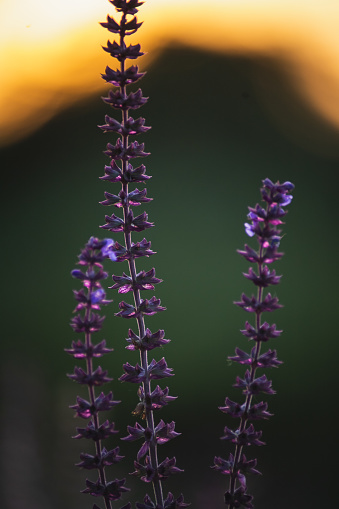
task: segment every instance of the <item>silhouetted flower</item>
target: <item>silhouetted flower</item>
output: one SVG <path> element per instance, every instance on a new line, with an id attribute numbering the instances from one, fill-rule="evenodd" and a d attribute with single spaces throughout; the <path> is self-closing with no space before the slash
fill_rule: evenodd
<path id="1" fill-rule="evenodd" d="M 282 331 L 276 329 L 276 325 L 261 321 L 263 312 L 271 312 L 281 307 L 277 298 L 268 293 L 264 296 L 264 289 L 272 285 L 277 285 L 280 281 L 281 276 L 276 275 L 275 270 L 270 270 L 267 265 L 276 261 L 284 254 L 277 251 L 281 241 L 281 230 L 277 228 L 283 224 L 282 219 L 287 213 L 282 207 L 290 204 L 292 200 L 291 190 L 295 187 L 289 182 L 273 184 L 271 180 L 265 178 L 261 191 L 262 199 L 266 204 L 266 208 L 257 204 L 254 208 L 249 207 L 248 222 L 245 223 L 245 232 L 250 237 L 256 237 L 259 246 L 258 251 L 245 244 L 244 250 L 238 251 L 247 261 L 258 264 L 255 272 L 251 266 L 244 276 L 252 282 L 257 289 L 257 295 L 249 297 L 243 293 L 240 301 L 234 303 L 249 313 L 254 313 L 254 326 L 246 320 L 245 329 L 241 331 L 244 336 L 256 343 L 249 354 L 237 347 L 235 356 L 230 356 L 229 359 L 247 367 L 244 377 L 237 377 L 234 387 L 239 388 L 246 397 L 244 403 L 237 403 L 226 397 L 225 406 L 219 407 L 222 412 L 240 420 L 239 426 L 234 430 L 226 426 L 222 438 L 235 444 L 235 454 L 230 454 L 228 460 L 215 456 L 213 468 L 229 476 L 229 488 L 225 494 L 225 503 L 231 509 L 242 507 L 253 508 L 253 497 L 247 493 L 246 473 L 260 473 L 255 468 L 256 460 L 247 460 L 243 453 L 243 447 L 253 445 L 259 446 L 265 444 L 261 440 L 261 431 L 256 431 L 252 423 L 247 427 L 248 421 L 267 419 L 273 415 L 267 411 L 268 404 L 264 402 L 253 403 L 253 397 L 260 393 L 269 394 L 274 394 L 271 381 L 267 379 L 266 375 L 256 376 L 256 369 L 266 367 L 277 367 L 282 363 L 277 358 L 276 350 L 271 350 L 261 353 L 261 345 L 271 339 L 279 337 Z"/>
<path id="2" fill-rule="evenodd" d="M 165 310 L 158 297 L 141 298 L 141 292 L 154 289 L 162 280 L 155 276 L 155 269 L 136 271 L 136 259 L 153 255 L 150 242 L 144 238 L 141 242 L 132 242 L 132 234 L 146 230 L 154 226 L 145 211 L 135 216 L 131 207 L 137 207 L 152 200 L 147 195 L 147 190 L 128 187 L 137 183 L 146 183 L 149 178 L 144 165 L 134 166 L 134 160 L 149 155 L 143 143 L 131 140 L 131 137 L 147 132 L 150 128 L 142 117 L 135 118 L 130 114 L 144 105 L 147 101 L 140 88 L 133 91 L 127 91 L 128 86 L 137 82 L 145 75 L 134 62 L 143 55 L 140 44 L 126 44 L 126 37 L 136 32 L 142 23 L 137 20 L 138 7 L 144 3 L 133 0 L 109 0 L 122 15 L 119 21 L 110 16 L 101 25 L 119 37 L 116 41 L 108 41 L 103 49 L 119 62 L 118 69 L 107 66 L 102 76 L 105 81 L 116 87 L 103 98 L 104 102 L 122 114 L 119 120 L 106 114 L 104 124 L 99 126 L 103 132 L 116 135 L 118 139 L 108 143 L 104 152 L 110 159 L 110 164 L 105 166 L 105 175 L 100 179 L 112 183 L 120 183 L 121 187 L 120 191 L 104 193 L 105 199 L 100 203 L 104 206 L 112 206 L 122 213 L 123 218 L 113 213 L 105 216 L 106 223 L 100 228 L 124 235 L 124 243 L 107 243 L 102 251 L 116 263 L 128 261 L 128 272 L 121 275 L 113 274 L 113 288 L 127 297 L 132 296 L 133 300 L 120 302 L 117 317 L 136 320 L 138 332 L 128 329 L 127 350 L 139 350 L 141 360 L 133 366 L 128 362 L 123 365 L 124 372 L 119 381 L 139 384 L 138 393 L 139 400 L 132 414 L 146 421 L 146 427 L 136 423 L 134 427 L 128 426 L 129 435 L 124 440 L 144 439 L 137 455 L 137 474 L 144 482 L 153 482 L 156 505 L 146 496 L 144 504 L 137 504 L 137 507 L 159 507 L 168 509 L 187 506 L 180 497 L 176 501 L 170 493 L 165 501 L 162 492 L 162 481 L 171 474 L 181 471 L 175 465 L 175 458 L 158 463 L 157 446 L 178 435 L 174 430 L 174 422 L 167 424 L 161 421 L 157 425 L 154 420 L 153 412 L 162 408 L 175 398 L 169 395 L 168 388 L 162 389 L 158 385 L 153 391 L 150 382 L 174 375 L 164 359 L 148 361 L 148 352 L 168 343 L 163 330 L 153 333 L 145 325 L 145 318 Z M 105 296 L 98 294 L 96 305 L 104 304 Z M 86 326 L 78 321 L 74 324 L 79 330 Z M 73 376 L 82 379 L 82 373 L 76 372 Z M 133 65 L 127 66 L 127 59 L 133 60 Z M 80 278 L 90 278 L 79 274 Z M 142 458 L 145 464 L 139 463 Z"/>
<path id="3" fill-rule="evenodd" d="M 116 480 L 112 482 L 106 482 L 105 468 L 122 460 L 123 456 L 119 455 L 119 448 L 117 447 L 109 451 L 101 445 L 101 441 L 117 433 L 113 423 L 106 421 L 100 425 L 99 412 L 111 410 L 120 401 L 115 401 L 111 391 L 106 395 L 103 391 L 96 397 L 94 388 L 112 381 L 107 372 L 99 366 L 94 369 L 93 364 L 93 358 L 99 358 L 113 350 L 106 347 L 105 339 L 96 344 L 92 344 L 92 334 L 101 329 L 105 317 L 92 311 L 100 311 L 101 306 L 108 304 L 113 301 L 106 300 L 106 293 L 100 282 L 107 277 L 107 273 L 103 271 L 102 261 L 106 258 L 112 259 L 111 249 L 114 244 L 112 239 L 100 240 L 92 236 L 79 256 L 79 265 L 86 266 L 86 270 L 76 269 L 72 271 L 72 276 L 83 283 L 83 289 L 74 291 L 74 296 L 77 302 L 75 312 L 80 312 L 71 320 L 71 325 L 75 332 L 85 334 L 84 343 L 80 340 L 72 341 L 72 347 L 64 350 L 76 359 L 83 359 L 87 362 L 85 369 L 81 367 L 74 367 L 74 373 L 67 375 L 70 379 L 82 385 L 87 385 L 89 400 L 77 396 L 76 404 L 71 406 L 75 411 L 77 417 L 90 420 L 85 428 L 77 428 L 78 433 L 74 438 L 78 439 L 83 438 L 93 440 L 95 444 L 95 454 L 80 453 L 81 462 L 77 463 L 78 467 L 86 469 L 98 469 L 99 477 L 97 482 L 86 481 L 87 488 L 82 492 L 104 497 L 106 509 L 111 509 L 111 500 L 116 500 L 128 489 L 124 487 L 125 480 Z"/>

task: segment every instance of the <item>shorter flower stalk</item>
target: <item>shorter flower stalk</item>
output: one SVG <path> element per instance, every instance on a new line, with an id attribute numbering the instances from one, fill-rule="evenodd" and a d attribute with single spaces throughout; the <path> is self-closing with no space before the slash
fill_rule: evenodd
<path id="1" fill-rule="evenodd" d="M 236 382 L 233 386 L 241 390 L 245 397 L 244 403 L 238 403 L 226 398 L 224 407 L 219 407 L 221 411 L 241 421 L 235 431 L 225 426 L 223 439 L 232 442 L 235 446 L 234 454 L 230 454 L 227 460 L 220 457 L 214 457 L 214 468 L 229 477 L 229 487 L 225 494 L 225 502 L 229 509 L 244 507 L 249 509 L 253 508 L 253 496 L 247 493 L 246 474 L 261 474 L 256 468 L 257 459 L 248 460 L 243 452 L 243 448 L 253 445 L 261 446 L 265 444 L 261 440 L 262 431 L 256 431 L 252 422 L 261 419 L 267 419 L 273 415 L 267 411 L 267 402 L 252 403 L 253 397 L 259 394 L 274 394 L 271 381 L 265 375 L 257 376 L 257 370 L 262 368 L 277 367 L 282 363 L 277 358 L 276 350 L 270 349 L 263 353 L 261 351 L 262 344 L 272 339 L 279 337 L 282 331 L 276 329 L 276 325 L 262 322 L 262 313 L 273 311 L 282 307 L 277 299 L 268 292 L 265 296 L 264 289 L 272 285 L 277 285 L 280 281 L 281 276 L 277 276 L 275 270 L 269 270 L 268 265 L 280 259 L 283 255 L 278 249 L 281 239 L 281 231 L 278 227 L 283 223 L 281 219 L 287 213 L 283 208 L 291 203 L 292 197 L 289 193 L 294 189 L 294 185 L 289 182 L 273 184 L 270 179 L 264 179 L 261 190 L 262 200 L 266 203 L 266 208 L 257 204 L 254 208 L 249 207 L 248 217 L 251 222 L 245 223 L 245 230 L 248 236 L 257 238 L 259 248 L 255 250 L 246 244 L 243 251 L 237 250 L 246 260 L 257 265 L 257 273 L 250 266 L 248 273 L 244 273 L 245 277 L 253 282 L 257 289 L 257 295 L 249 297 L 242 293 L 240 301 L 234 303 L 246 311 L 254 314 L 254 326 L 247 321 L 242 334 L 255 343 L 250 354 L 236 347 L 235 354 L 228 359 L 247 367 L 244 377 L 237 377 Z"/>
<path id="2" fill-rule="evenodd" d="M 71 406 L 75 411 L 75 416 L 90 420 L 85 428 L 77 428 L 77 435 L 73 438 L 94 440 L 95 454 L 81 453 L 78 467 L 88 470 L 96 469 L 99 473 L 96 483 L 86 479 L 86 487 L 82 492 L 97 497 L 103 497 L 106 509 L 112 509 L 111 502 L 120 499 L 124 492 L 129 491 L 125 486 L 125 479 L 109 481 L 106 480 L 105 468 L 121 461 L 124 457 L 119 454 L 119 447 L 109 450 L 102 446 L 102 440 L 106 439 L 117 433 L 114 423 L 107 420 L 100 422 L 98 413 L 110 410 L 120 402 L 114 400 L 112 392 L 96 394 L 94 389 L 112 381 L 108 376 L 106 371 L 99 366 L 95 369 L 93 365 L 93 360 L 111 352 L 113 350 L 106 347 L 106 341 L 104 340 L 96 344 L 92 343 L 92 334 L 100 330 L 105 318 L 98 313 L 102 305 L 106 305 L 113 301 L 106 300 L 106 294 L 100 283 L 109 276 L 103 270 L 102 262 L 108 255 L 108 249 L 114 241 L 107 239 L 101 240 L 91 237 L 79 257 L 79 265 L 87 270 L 74 269 L 71 275 L 83 283 L 84 288 L 73 292 L 77 303 L 71 325 L 74 331 L 85 335 L 84 343 L 80 340 L 73 341 L 71 348 L 65 350 L 76 359 L 86 360 L 86 368 L 75 367 L 74 373 L 67 375 L 70 379 L 82 385 L 87 385 L 89 397 L 88 401 L 78 396 L 76 404 Z M 130 509 L 131 505 L 129 503 L 121 509 Z M 96 504 L 92 509 L 100 509 Z"/>

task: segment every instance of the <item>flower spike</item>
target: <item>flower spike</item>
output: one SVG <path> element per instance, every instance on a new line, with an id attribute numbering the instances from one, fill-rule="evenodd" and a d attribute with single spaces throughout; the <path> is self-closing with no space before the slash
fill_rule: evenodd
<path id="1" fill-rule="evenodd" d="M 120 499 L 123 493 L 129 490 L 125 486 L 125 479 L 108 482 L 106 478 L 106 467 L 110 467 L 124 459 L 119 453 L 119 447 L 109 450 L 102 446 L 102 441 L 113 436 L 117 433 L 114 424 L 107 420 L 100 424 L 99 413 L 109 411 L 120 402 L 113 399 L 112 391 L 106 394 L 102 392 L 97 396 L 94 389 L 112 381 L 107 371 L 98 366 L 94 369 L 93 360 L 109 353 L 113 350 L 106 347 L 105 339 L 95 345 L 92 341 L 92 335 L 101 329 L 105 317 L 94 311 L 100 311 L 101 307 L 113 302 L 105 299 L 106 294 L 101 285 L 102 280 L 106 279 L 108 275 L 103 269 L 102 262 L 107 258 L 111 259 L 111 249 L 115 242 L 111 239 L 101 240 L 91 237 L 79 256 L 79 264 L 83 270 L 76 269 L 71 272 L 72 276 L 83 284 L 83 289 L 74 291 L 74 295 L 77 302 L 75 312 L 80 312 L 71 320 L 71 325 L 75 332 L 85 334 L 84 343 L 80 340 L 73 341 L 71 348 L 64 350 L 76 359 L 85 360 L 87 367 L 74 367 L 74 373 L 67 376 L 75 382 L 82 385 L 87 385 L 89 398 L 88 400 L 78 396 L 75 404 L 70 407 L 75 410 L 75 416 L 89 421 L 85 428 L 77 428 L 78 435 L 72 437 L 77 439 L 84 438 L 94 441 L 94 454 L 80 453 L 81 461 L 75 465 L 80 468 L 98 471 L 98 478 L 96 482 L 86 481 L 86 487 L 82 492 L 97 497 L 102 496 L 104 500 L 106 509 L 112 509 L 111 502 Z"/>
<path id="2" fill-rule="evenodd" d="M 262 207 L 258 204 L 253 208 L 249 206 L 248 222 L 244 224 L 246 235 L 257 238 L 258 250 L 245 244 L 244 251 L 237 251 L 248 261 L 257 265 L 256 273 L 251 266 L 244 277 L 252 281 L 257 290 L 257 294 L 250 297 L 242 293 L 241 300 L 234 303 L 249 313 L 254 313 L 254 326 L 246 320 L 245 329 L 240 332 L 250 340 L 254 340 L 255 344 L 249 354 L 237 347 L 234 356 L 229 356 L 229 359 L 247 367 L 243 378 L 238 376 L 234 387 L 240 389 L 245 396 L 245 403 L 238 403 L 226 398 L 224 406 L 218 408 L 224 413 L 241 422 L 235 430 L 225 426 L 223 439 L 236 445 L 234 454 L 230 454 L 228 460 L 218 457 L 214 457 L 214 469 L 229 477 L 229 486 L 224 496 L 226 506 L 230 509 L 234 509 L 240 507 L 253 508 L 253 496 L 247 493 L 246 473 L 256 474 L 261 473 L 254 468 L 257 462 L 255 459 L 247 461 L 242 448 L 254 445 L 260 446 L 265 444 L 261 440 L 262 431 L 256 431 L 252 423 L 248 425 L 249 421 L 267 419 L 273 415 L 267 411 L 268 404 L 264 402 L 253 403 L 253 397 L 261 393 L 270 395 L 275 393 L 271 381 L 267 379 L 266 375 L 257 376 L 257 369 L 265 367 L 277 367 L 282 363 L 277 358 L 276 350 L 270 349 L 261 354 L 261 345 L 272 339 L 279 337 L 282 331 L 276 329 L 276 325 L 262 322 L 262 313 L 271 312 L 281 307 L 277 298 L 272 296 L 269 292 L 264 295 L 264 289 L 270 286 L 279 284 L 281 276 L 276 275 L 275 270 L 270 270 L 267 264 L 271 264 L 281 258 L 283 254 L 277 251 L 281 241 L 281 231 L 278 227 L 283 224 L 281 218 L 287 214 L 283 207 L 289 205 L 292 200 L 291 191 L 295 188 L 291 182 L 279 183 L 274 183 L 269 179 L 264 179 L 261 190 L 262 200 L 266 206 Z"/>
<path id="3" fill-rule="evenodd" d="M 142 232 L 154 226 L 145 211 L 135 215 L 132 209 L 151 201 L 145 188 L 135 187 L 134 184 L 145 184 L 149 178 L 144 165 L 135 165 L 134 160 L 148 156 L 143 143 L 132 141 L 131 137 L 147 132 L 151 127 L 146 126 L 144 117 L 134 118 L 133 111 L 143 106 L 147 101 L 140 88 L 133 91 L 127 90 L 129 86 L 139 82 L 145 74 L 135 62 L 143 53 L 139 44 L 127 44 L 126 37 L 136 32 L 142 25 L 137 18 L 138 9 L 143 3 L 136 0 L 109 0 L 121 16 L 119 20 L 110 16 L 101 25 L 117 36 L 117 40 L 109 41 L 103 49 L 118 62 L 117 69 L 107 66 L 101 78 L 116 87 L 102 100 L 121 114 L 119 119 L 106 115 L 104 124 L 99 126 L 103 132 L 118 137 L 115 141 L 107 144 L 104 154 L 110 158 L 110 163 L 105 166 L 105 175 L 100 179 L 112 183 L 119 183 L 121 187 L 119 191 L 104 193 L 103 206 L 113 206 L 117 212 L 122 212 L 121 216 L 114 214 L 105 216 L 106 223 L 100 228 L 124 235 L 124 240 L 121 244 L 116 242 L 107 248 L 110 258 L 116 262 L 127 262 L 129 269 L 120 275 L 113 274 L 113 284 L 110 288 L 116 290 L 128 300 L 119 302 L 119 311 L 114 314 L 122 318 L 136 321 L 138 332 L 128 329 L 127 350 L 139 350 L 140 361 L 133 365 L 127 362 L 123 365 L 124 372 L 119 381 L 138 384 L 138 401 L 131 414 L 144 421 L 142 426 L 138 421 L 134 427 L 128 426 L 128 436 L 123 440 L 130 441 L 142 438 L 142 445 L 138 452 L 133 475 L 137 475 L 144 482 L 153 484 L 155 503 L 146 495 L 143 503 L 136 503 L 137 508 L 153 507 L 158 509 L 186 507 L 182 495 L 175 500 L 170 493 L 165 499 L 161 483 L 171 475 L 182 471 L 176 466 L 176 458 L 166 458 L 161 463 L 158 459 L 158 447 L 180 434 L 174 431 L 174 422 L 166 423 L 161 420 L 156 424 L 153 413 L 176 398 L 169 395 L 168 387 L 163 389 L 158 385 L 152 387 L 152 381 L 173 376 L 172 369 L 168 367 L 164 358 L 148 360 L 148 352 L 163 346 L 169 342 L 162 329 L 152 333 L 145 325 L 145 319 L 165 310 L 156 296 L 141 298 L 141 292 L 154 289 L 162 280 L 155 276 L 155 269 L 136 271 L 136 259 L 154 254 L 150 243 L 145 238 L 139 242 L 132 242 L 133 233 Z M 97 305 L 103 304 L 106 297 L 98 295 Z M 82 381 L 82 373 L 72 375 Z M 99 382 L 105 375 L 100 372 L 97 376 Z M 88 489 L 101 491 L 101 487 L 92 487 Z M 127 64 L 127 60 L 133 60 L 132 66 Z"/>

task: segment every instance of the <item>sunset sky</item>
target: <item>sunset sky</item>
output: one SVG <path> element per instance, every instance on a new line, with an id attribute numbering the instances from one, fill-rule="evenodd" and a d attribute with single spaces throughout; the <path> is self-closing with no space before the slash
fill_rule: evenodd
<path id="1" fill-rule="evenodd" d="M 232 0 L 216 0 L 212 3 L 201 0 L 146 0 L 138 19 L 146 21 L 138 33 L 138 41 L 148 53 L 141 62 L 141 66 L 147 66 L 170 41 L 220 52 L 269 55 L 284 63 L 297 92 L 330 122 L 339 128 L 339 2 L 335 0 Z M 107 64 L 113 66 L 112 59 L 99 47 L 107 42 L 107 33 L 97 23 L 105 20 L 107 13 L 114 14 L 114 8 L 105 0 L 59 0 L 55 2 L 43 0 L 0 0 L 0 52 L 1 74 L 0 101 L 1 114 L 0 123 L 0 144 L 4 145 L 22 138 L 51 118 L 56 112 L 77 100 L 102 89 L 104 84 L 99 75 Z"/>

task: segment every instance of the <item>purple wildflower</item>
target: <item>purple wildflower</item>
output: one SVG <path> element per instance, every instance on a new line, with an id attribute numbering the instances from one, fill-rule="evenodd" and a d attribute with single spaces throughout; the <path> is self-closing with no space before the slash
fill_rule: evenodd
<path id="1" fill-rule="evenodd" d="M 136 0 L 109 0 L 121 15 L 119 22 L 108 15 L 102 26 L 118 36 L 117 41 L 108 41 L 104 50 L 120 63 L 116 69 L 107 66 L 102 76 L 104 80 L 115 87 L 103 100 L 114 109 L 120 111 L 121 116 L 119 120 L 106 115 L 104 125 L 99 126 L 103 132 L 117 135 L 116 143 L 108 143 L 104 153 L 110 158 L 110 163 L 105 166 L 105 174 L 101 180 L 122 185 L 120 191 L 104 193 L 103 206 L 113 206 L 117 213 L 122 212 L 122 218 L 114 213 L 105 217 L 106 223 L 100 228 L 124 235 L 124 244 L 106 242 L 102 252 L 115 262 L 128 262 L 128 273 L 124 272 L 120 275 L 113 275 L 113 289 L 117 289 L 120 294 L 133 297 L 133 302 L 121 301 L 116 316 L 136 320 L 138 332 L 129 329 L 126 349 L 131 350 L 139 350 L 141 360 L 133 366 L 128 362 L 123 365 L 124 374 L 120 377 L 120 381 L 139 384 L 138 395 L 139 401 L 132 414 L 146 421 L 145 427 L 138 423 L 128 427 L 129 435 L 124 439 L 128 441 L 140 438 L 144 441 L 137 455 L 136 471 L 143 481 L 153 483 L 155 503 L 147 495 L 143 504 L 137 504 L 137 508 L 155 507 L 160 509 L 186 507 L 182 496 L 175 500 L 170 493 L 165 500 L 162 489 L 162 483 L 169 475 L 181 471 L 175 465 L 175 458 L 165 460 L 159 464 L 157 447 L 178 435 L 174 430 L 174 422 L 167 424 L 161 420 L 157 425 L 154 421 L 154 411 L 162 408 L 175 398 L 168 394 L 168 388 L 162 389 L 158 386 L 152 390 L 151 381 L 173 376 L 172 369 L 168 367 L 164 358 L 148 361 L 148 352 L 169 342 L 162 329 L 153 333 L 145 324 L 145 317 L 166 310 L 155 296 L 148 298 L 141 298 L 141 291 L 153 290 L 162 280 L 156 277 L 154 268 L 137 272 L 135 259 L 154 254 L 150 243 L 145 238 L 140 242 L 132 243 L 132 233 L 141 232 L 154 226 L 145 211 L 135 215 L 132 209 L 152 200 L 145 189 L 137 187 L 131 189 L 130 185 L 146 183 L 149 178 L 144 165 L 134 166 L 134 159 L 148 156 L 143 142 L 131 141 L 131 137 L 148 131 L 151 127 L 145 126 L 145 118 L 135 118 L 130 114 L 145 104 L 148 98 L 144 97 L 140 88 L 134 91 L 127 91 L 128 86 L 140 80 L 144 75 L 134 63 L 136 59 L 143 55 L 139 44 L 126 44 L 126 37 L 136 32 L 142 24 L 137 19 L 138 8 L 143 3 Z M 133 60 L 133 64 L 128 67 L 127 60 Z M 101 488 L 91 487 L 95 491 L 101 492 Z M 99 295 L 97 305 L 103 302 Z"/>
<path id="2" fill-rule="evenodd" d="M 267 379 L 266 375 L 257 376 L 256 372 L 258 368 L 269 367 L 278 367 L 281 362 L 277 358 L 276 351 L 270 349 L 261 354 L 261 345 L 273 338 L 279 337 L 282 331 L 276 329 L 276 325 L 262 322 L 262 313 L 271 312 L 281 307 L 277 297 L 273 297 L 269 292 L 264 296 L 264 289 L 270 286 L 279 284 L 281 276 L 276 275 L 275 270 L 270 270 L 267 264 L 273 263 L 282 257 L 283 253 L 277 252 L 282 236 L 279 227 L 283 224 L 282 219 L 287 213 L 282 207 L 290 204 L 292 200 L 291 192 L 295 186 L 289 182 L 273 184 L 271 180 L 265 178 L 261 191 L 262 199 L 266 204 L 266 208 L 257 204 L 254 208 L 249 207 L 248 218 L 250 222 L 245 223 L 245 231 L 248 236 L 257 238 L 259 247 L 257 251 L 246 245 L 243 251 L 238 251 L 246 260 L 257 265 L 256 273 L 250 266 L 248 272 L 243 275 L 252 282 L 257 289 L 257 294 L 250 297 L 242 293 L 241 300 L 234 303 L 246 311 L 254 314 L 254 324 L 245 323 L 245 329 L 241 331 L 244 336 L 256 343 L 249 354 L 236 347 L 236 355 L 228 358 L 248 368 L 243 377 L 237 377 L 234 387 L 241 389 L 245 397 L 245 402 L 241 404 L 226 398 L 224 407 L 219 407 L 221 411 L 241 421 L 235 430 L 225 426 L 223 439 L 236 445 L 234 455 L 230 454 L 228 460 L 215 456 L 213 468 L 229 476 L 229 487 L 225 494 L 225 502 L 229 509 L 244 507 L 249 509 L 253 508 L 253 497 L 247 493 L 246 474 L 251 473 L 256 474 L 261 473 L 255 469 L 256 463 L 255 459 L 247 461 L 242 448 L 254 445 L 260 446 L 265 444 L 261 440 L 261 431 L 256 431 L 252 422 L 248 425 L 249 421 L 269 418 L 272 414 L 267 411 L 268 404 L 264 402 L 252 403 L 253 397 L 259 394 L 274 394 L 271 381 Z"/>
<path id="3" fill-rule="evenodd" d="M 72 347 L 64 350 L 76 359 L 85 359 L 87 368 L 74 367 L 74 373 L 67 375 L 70 379 L 82 385 L 87 385 L 89 398 L 88 400 L 78 397 L 75 405 L 70 406 L 74 409 L 77 417 L 90 420 L 85 428 L 77 428 L 78 433 L 74 438 L 83 438 L 93 440 L 95 447 L 95 454 L 81 453 L 80 457 L 81 461 L 76 465 L 80 468 L 98 470 L 98 478 L 96 482 L 86 481 L 87 488 L 82 493 L 88 493 L 94 496 L 103 496 L 106 509 L 111 509 L 111 501 L 119 499 L 124 492 L 128 490 L 124 485 L 125 479 L 107 482 L 105 468 L 121 461 L 123 457 L 119 454 L 119 446 L 109 451 L 101 446 L 101 441 L 117 433 L 113 424 L 107 420 L 100 425 L 99 413 L 110 410 L 120 402 L 114 400 L 112 392 L 107 393 L 101 392 L 97 397 L 94 389 L 112 381 L 107 372 L 99 366 L 95 370 L 93 364 L 93 358 L 99 358 L 113 350 L 107 348 L 105 340 L 96 344 L 92 344 L 92 333 L 96 332 L 101 329 L 104 317 L 93 311 L 100 310 L 101 306 L 108 304 L 112 301 L 105 299 L 106 294 L 100 282 L 107 277 L 107 273 L 103 271 L 102 261 L 110 257 L 109 252 L 115 241 L 109 239 L 101 240 L 91 237 L 79 257 L 79 265 L 86 266 L 86 270 L 74 269 L 71 275 L 82 282 L 84 288 L 73 293 L 77 302 L 75 310 L 78 314 L 71 320 L 71 325 L 75 332 L 85 334 L 85 341 L 78 340 L 72 342 Z M 124 509 L 130 509 L 129 505 Z"/>

